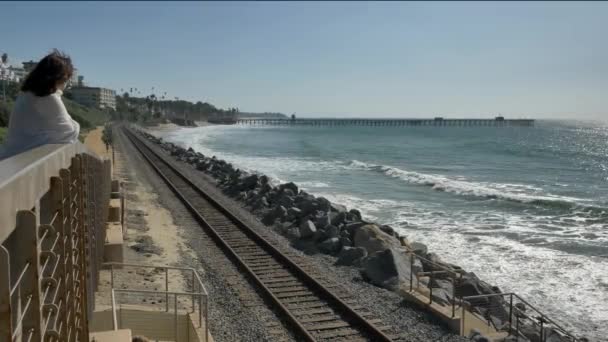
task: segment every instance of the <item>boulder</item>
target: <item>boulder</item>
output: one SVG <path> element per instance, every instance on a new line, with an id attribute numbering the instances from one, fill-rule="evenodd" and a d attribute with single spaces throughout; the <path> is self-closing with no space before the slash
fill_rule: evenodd
<path id="1" fill-rule="evenodd" d="M 314 233 L 313 238 L 314 241 L 323 241 L 327 239 L 328 238 L 325 232 L 325 230 L 321 229 L 316 229 L 318 230 Z"/>
<path id="2" fill-rule="evenodd" d="M 323 252 L 328 254 L 332 254 L 337 252 L 339 251 L 341 247 L 339 238 L 335 237 L 333 238 L 329 238 L 318 244 L 318 249 Z"/>
<path id="3" fill-rule="evenodd" d="M 323 197 L 318 197 L 316 200 L 316 202 L 321 210 L 328 211 L 330 211 L 331 206 L 331 202 L 325 198 Z"/>
<path id="4" fill-rule="evenodd" d="M 296 196 L 296 192 L 295 194 L 291 189 L 283 189 L 282 191 L 282 195 L 284 196 L 288 196 L 294 198 Z"/>
<path id="5" fill-rule="evenodd" d="M 300 199 L 297 204 L 297 207 L 302 210 L 303 214 L 305 215 L 314 212 L 318 207 L 318 205 L 316 201 L 313 196 L 307 196 L 307 197 Z"/>
<path id="6" fill-rule="evenodd" d="M 254 188 L 257 184 L 259 177 L 255 174 L 253 174 L 242 179 L 239 185 L 239 190 L 250 190 Z"/>
<path id="7" fill-rule="evenodd" d="M 293 226 L 292 222 L 281 222 L 283 223 L 278 223 L 278 224 L 280 231 L 284 233 L 285 234 L 287 233 L 288 229 L 292 228 Z M 277 224 L 276 222 L 275 224 Z"/>
<path id="8" fill-rule="evenodd" d="M 438 303 L 442 305 L 446 305 L 450 304 L 451 295 L 444 289 L 442 288 L 433 288 L 432 298 L 434 302 Z"/>
<path id="9" fill-rule="evenodd" d="M 263 194 L 265 194 L 271 191 L 273 187 L 266 183 L 267 184 L 262 183 L 262 185 L 260 189 L 260 193 Z"/>
<path id="10" fill-rule="evenodd" d="M 293 217 L 298 218 L 302 216 L 302 212 L 299 208 L 295 207 L 292 207 L 288 209 L 288 216 L 292 216 Z"/>
<path id="11" fill-rule="evenodd" d="M 347 208 L 345 206 L 338 204 L 334 203 L 330 203 L 330 210 L 336 212 L 341 213 L 343 212 L 347 212 Z"/>
<path id="12" fill-rule="evenodd" d="M 410 264 L 410 257 L 403 251 L 396 248 L 388 248 L 369 255 L 361 263 L 363 268 L 362 273 L 372 284 L 394 291 L 398 290 L 402 285 L 409 284 L 410 276 L 414 276 L 411 271 Z"/>
<path id="13" fill-rule="evenodd" d="M 347 223 L 345 226 L 344 230 L 345 230 L 352 236 L 354 236 L 356 230 L 368 224 L 369 223 L 363 222 L 354 222 L 352 223 Z"/>
<path id="14" fill-rule="evenodd" d="M 269 205 L 268 200 L 267 202 L 266 197 L 263 196 L 257 200 L 253 203 L 252 208 L 255 210 L 268 207 Z"/>
<path id="15" fill-rule="evenodd" d="M 352 247 L 352 241 L 347 237 L 342 237 L 341 236 L 340 241 L 343 247 L 345 246 L 348 247 Z"/>
<path id="16" fill-rule="evenodd" d="M 239 192 L 236 198 L 237 200 L 242 201 L 246 200 L 247 198 L 247 193 L 243 191 L 241 192 Z"/>
<path id="17" fill-rule="evenodd" d="M 536 341 L 541 342 L 540 334 L 540 330 L 538 326 L 534 326 L 531 324 L 520 324 L 519 327 L 519 331 L 520 333 L 531 341 Z"/>
<path id="18" fill-rule="evenodd" d="M 326 236 L 329 238 L 339 237 L 340 235 L 340 231 L 338 227 L 331 225 L 329 225 L 324 228 Z"/>
<path id="19" fill-rule="evenodd" d="M 286 194 L 283 194 L 279 196 L 275 201 L 277 204 L 283 206 L 287 208 L 294 206 L 294 202 L 293 198 Z"/>
<path id="20" fill-rule="evenodd" d="M 413 252 L 418 255 L 424 257 L 426 256 L 428 250 L 427 246 L 421 243 L 417 242 L 411 242 L 410 245 L 412 252 Z"/>
<path id="21" fill-rule="evenodd" d="M 459 297 L 476 296 L 482 294 L 482 293 L 479 289 L 476 281 L 470 278 L 463 278 L 459 283 L 457 287 L 457 292 Z"/>
<path id="22" fill-rule="evenodd" d="M 278 206 L 263 216 L 262 222 L 267 225 L 271 225 L 278 219 L 282 221 L 285 216 L 287 215 L 287 211 L 284 207 L 280 206 Z"/>
<path id="23" fill-rule="evenodd" d="M 562 342 L 571 341 L 571 339 L 563 335 L 551 327 L 547 327 L 544 332 L 545 336 L 545 341 L 543 342 Z M 578 341 L 587 341 L 589 340 L 584 337 L 580 337 Z"/>
<path id="24" fill-rule="evenodd" d="M 409 240 L 404 236 L 400 236 L 399 239 L 401 245 L 405 247 L 406 247 L 411 250 L 411 246 Z"/>
<path id="25" fill-rule="evenodd" d="M 433 281 L 433 285 L 432 283 L 433 288 L 438 288 L 442 289 L 446 291 L 449 297 L 453 297 L 454 289 L 454 287 L 451 281 L 442 279 L 435 279 L 434 277 Z"/>
<path id="26" fill-rule="evenodd" d="M 298 194 L 298 187 L 292 182 L 288 182 L 290 183 L 281 184 L 279 187 L 280 190 L 289 190 L 291 191 L 291 195 L 294 196 L 297 194 Z"/>
<path id="27" fill-rule="evenodd" d="M 256 200 L 258 199 L 259 193 L 259 192 L 255 190 L 251 190 L 247 192 L 247 198 L 248 202 L 252 203 Z"/>
<path id="28" fill-rule="evenodd" d="M 384 225 L 380 226 L 380 229 L 387 234 L 396 237 L 397 239 L 399 235 L 398 234 L 391 226 L 387 225 Z"/>
<path id="29" fill-rule="evenodd" d="M 316 226 L 324 228 L 325 227 L 331 224 L 331 221 L 327 213 L 323 213 L 322 215 L 316 218 L 315 222 Z"/>
<path id="30" fill-rule="evenodd" d="M 335 264 L 338 265 L 350 266 L 359 263 L 363 258 L 367 256 L 367 252 L 364 248 L 358 247 L 347 247 L 343 247 L 338 256 L 338 258 Z"/>
<path id="31" fill-rule="evenodd" d="M 357 218 L 357 220 L 361 220 L 362 218 L 362 216 L 360 211 L 356 209 L 351 209 L 349 212 L 349 213 Z"/>
<path id="32" fill-rule="evenodd" d="M 376 252 L 381 251 L 393 247 L 398 247 L 399 245 L 398 241 L 391 236 L 381 231 L 377 225 L 373 224 L 368 224 L 356 230 L 353 241 L 355 247 L 362 247 L 366 249 L 369 255 L 373 254 Z"/>
<path id="33" fill-rule="evenodd" d="M 299 231 L 302 238 L 308 238 L 314 236 L 317 230 L 314 224 L 314 223 L 309 220 L 305 220 L 300 226 Z"/>
<path id="34" fill-rule="evenodd" d="M 301 235 L 299 229 L 296 227 L 291 227 L 293 228 L 288 228 L 286 234 L 288 238 L 292 240 L 296 240 L 301 238 Z"/>
<path id="35" fill-rule="evenodd" d="M 338 226 L 342 224 L 346 223 L 347 213 L 343 211 L 336 214 L 334 214 L 333 212 L 329 212 L 331 216 L 333 213 L 333 217 L 331 219 L 331 224 L 335 226 Z"/>

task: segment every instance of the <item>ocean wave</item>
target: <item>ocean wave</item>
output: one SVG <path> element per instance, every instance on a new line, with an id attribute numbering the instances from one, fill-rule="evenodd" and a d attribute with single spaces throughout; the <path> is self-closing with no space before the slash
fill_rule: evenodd
<path id="1" fill-rule="evenodd" d="M 521 203 L 558 209 L 580 209 L 592 213 L 600 214 L 606 213 L 607 209 L 585 205 L 583 199 L 571 197 L 546 194 L 541 193 L 541 189 L 533 186 L 520 184 L 506 184 L 468 181 L 461 178 L 457 179 L 450 178 L 442 175 L 428 174 L 405 170 L 396 167 L 385 165 L 377 165 L 363 162 L 356 160 L 352 160 L 348 166 L 357 169 L 367 170 L 376 172 L 414 184 L 419 185 L 428 186 L 435 190 L 465 196 L 477 197 L 489 199 L 498 199 Z"/>
<path id="2" fill-rule="evenodd" d="M 323 182 L 315 181 L 299 181 L 301 182 L 297 182 L 300 187 L 305 188 L 326 188 L 330 186 L 329 184 Z"/>

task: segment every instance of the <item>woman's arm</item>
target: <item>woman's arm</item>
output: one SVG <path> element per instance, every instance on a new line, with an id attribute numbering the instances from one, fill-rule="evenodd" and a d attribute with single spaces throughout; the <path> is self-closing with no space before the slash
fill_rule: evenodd
<path id="1" fill-rule="evenodd" d="M 79 124 L 72 119 L 68 113 L 62 100 L 60 94 L 56 93 L 48 96 L 48 101 L 44 102 L 46 116 L 47 120 L 45 121 L 44 130 L 46 132 L 49 143 L 72 143 L 77 141 L 80 129 Z"/>

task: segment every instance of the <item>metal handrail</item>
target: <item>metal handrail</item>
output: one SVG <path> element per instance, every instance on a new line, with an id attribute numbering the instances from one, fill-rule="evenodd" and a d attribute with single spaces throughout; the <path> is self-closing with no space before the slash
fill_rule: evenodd
<path id="1" fill-rule="evenodd" d="M 509 297 L 509 332 L 511 333 L 513 324 L 512 320 L 513 312 L 513 298 L 516 298 L 527 307 L 531 309 L 539 315 L 538 317 L 533 317 L 526 315 L 527 318 L 540 325 L 541 329 L 541 337 L 542 339 L 543 323 L 549 323 L 558 331 L 568 337 L 573 339 L 573 341 L 579 341 L 576 337 L 535 307 L 514 292 L 510 292 L 508 293 L 501 293 L 467 296 L 461 298 L 463 311 L 461 325 L 464 328 L 464 311 L 466 306 L 468 306 L 469 310 L 475 306 L 469 301 L 479 299 L 483 299 L 499 297 Z M 519 323 L 519 317 L 516 313 L 517 318 L 515 332 L 518 335 L 523 336 L 518 327 Z"/>
<path id="2" fill-rule="evenodd" d="M 104 262 L 106 263 L 102 263 L 101 267 L 110 267 L 111 271 L 113 270 L 113 266 L 130 267 L 148 268 L 155 269 L 164 269 L 173 270 L 188 271 L 192 273 L 196 279 L 198 284 L 200 288 L 204 290 L 203 294 L 208 295 L 208 293 L 198 273 L 194 268 L 188 267 L 183 267 L 162 265 L 162 266 L 131 263 L 108 262 Z"/>
<path id="3" fill-rule="evenodd" d="M 547 322 L 550 323 L 567 335 L 570 337 L 574 338 L 576 337 L 571 334 L 565 329 L 554 321 L 550 319 L 550 318 L 535 307 L 518 295 L 514 293 L 512 295 L 519 299 L 520 301 L 540 315 L 541 318 Z"/>
<path id="4" fill-rule="evenodd" d="M 410 257 L 410 292 L 414 290 L 413 282 L 414 280 L 414 275 L 416 276 L 417 286 L 415 287 L 419 287 L 420 283 L 417 277 L 430 275 L 428 290 L 429 288 L 429 305 L 433 303 L 433 289 L 432 284 L 434 275 L 443 274 L 450 274 L 452 279 L 452 289 L 451 300 L 452 312 L 451 316 L 453 319 L 456 315 L 457 303 L 462 303 L 456 297 L 456 280 L 462 280 L 463 270 L 455 270 L 438 263 L 425 258 L 418 255 L 408 248 L 408 254 Z M 430 271 L 414 272 L 414 258 L 416 258 L 423 263 L 428 263 L 440 270 L 435 271 Z M 419 293 L 424 295 L 422 292 L 418 291 Z"/>
<path id="5" fill-rule="evenodd" d="M 205 341 L 207 341 L 209 334 L 208 307 L 208 292 L 199 275 L 194 268 L 186 267 L 149 265 L 130 263 L 106 262 L 101 265 L 102 268 L 110 268 L 110 279 L 112 298 L 113 326 L 116 331 L 118 328 L 116 310 L 116 303 L 115 292 L 128 293 L 159 294 L 165 295 L 165 311 L 169 313 L 169 297 L 174 295 L 175 301 L 175 315 L 177 315 L 177 296 L 187 296 L 191 297 L 192 308 L 190 312 L 195 314 L 196 310 L 196 303 L 195 298 L 199 297 L 198 304 L 199 308 L 198 319 L 199 329 L 203 324 L 203 315 L 205 320 Z M 136 289 L 130 289 L 114 288 L 114 275 L 115 267 L 128 267 L 137 268 L 160 269 L 165 271 L 165 291 Z M 192 291 L 169 291 L 169 280 L 168 271 L 173 270 L 190 272 L 192 276 Z M 203 297 L 205 300 L 205 305 L 202 304 Z M 195 291 L 195 283 L 198 291 Z"/>
<path id="6" fill-rule="evenodd" d="M 115 289 L 112 288 L 111 291 L 112 310 L 113 324 L 113 330 L 118 330 L 117 318 L 116 313 L 116 306 L 115 293 Z"/>

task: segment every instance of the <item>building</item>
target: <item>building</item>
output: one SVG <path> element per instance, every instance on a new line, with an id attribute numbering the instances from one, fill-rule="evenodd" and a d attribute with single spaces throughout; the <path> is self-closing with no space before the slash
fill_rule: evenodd
<path id="1" fill-rule="evenodd" d="M 17 82 L 24 80 L 28 73 L 26 72 L 24 68 L 14 67 L 16 66 L 10 66 L 9 68 L 12 72 L 14 76 L 14 81 Z"/>
<path id="2" fill-rule="evenodd" d="M 98 87 L 93 87 L 75 86 L 70 89 L 70 93 L 72 94 L 72 99 L 76 102 L 85 106 L 93 107 L 102 109 L 107 108 L 116 109 L 116 93 L 114 90 Z"/>
<path id="3" fill-rule="evenodd" d="M 78 69 L 74 68 L 73 71 L 72 77 L 70 79 L 68 83 L 68 87 L 75 87 L 79 84 L 78 81 L 79 78 Z"/>
<path id="4" fill-rule="evenodd" d="M 31 60 L 30 61 L 22 63 L 26 73 L 28 73 L 32 71 L 35 67 L 37 64 L 37 62 L 32 60 Z"/>

